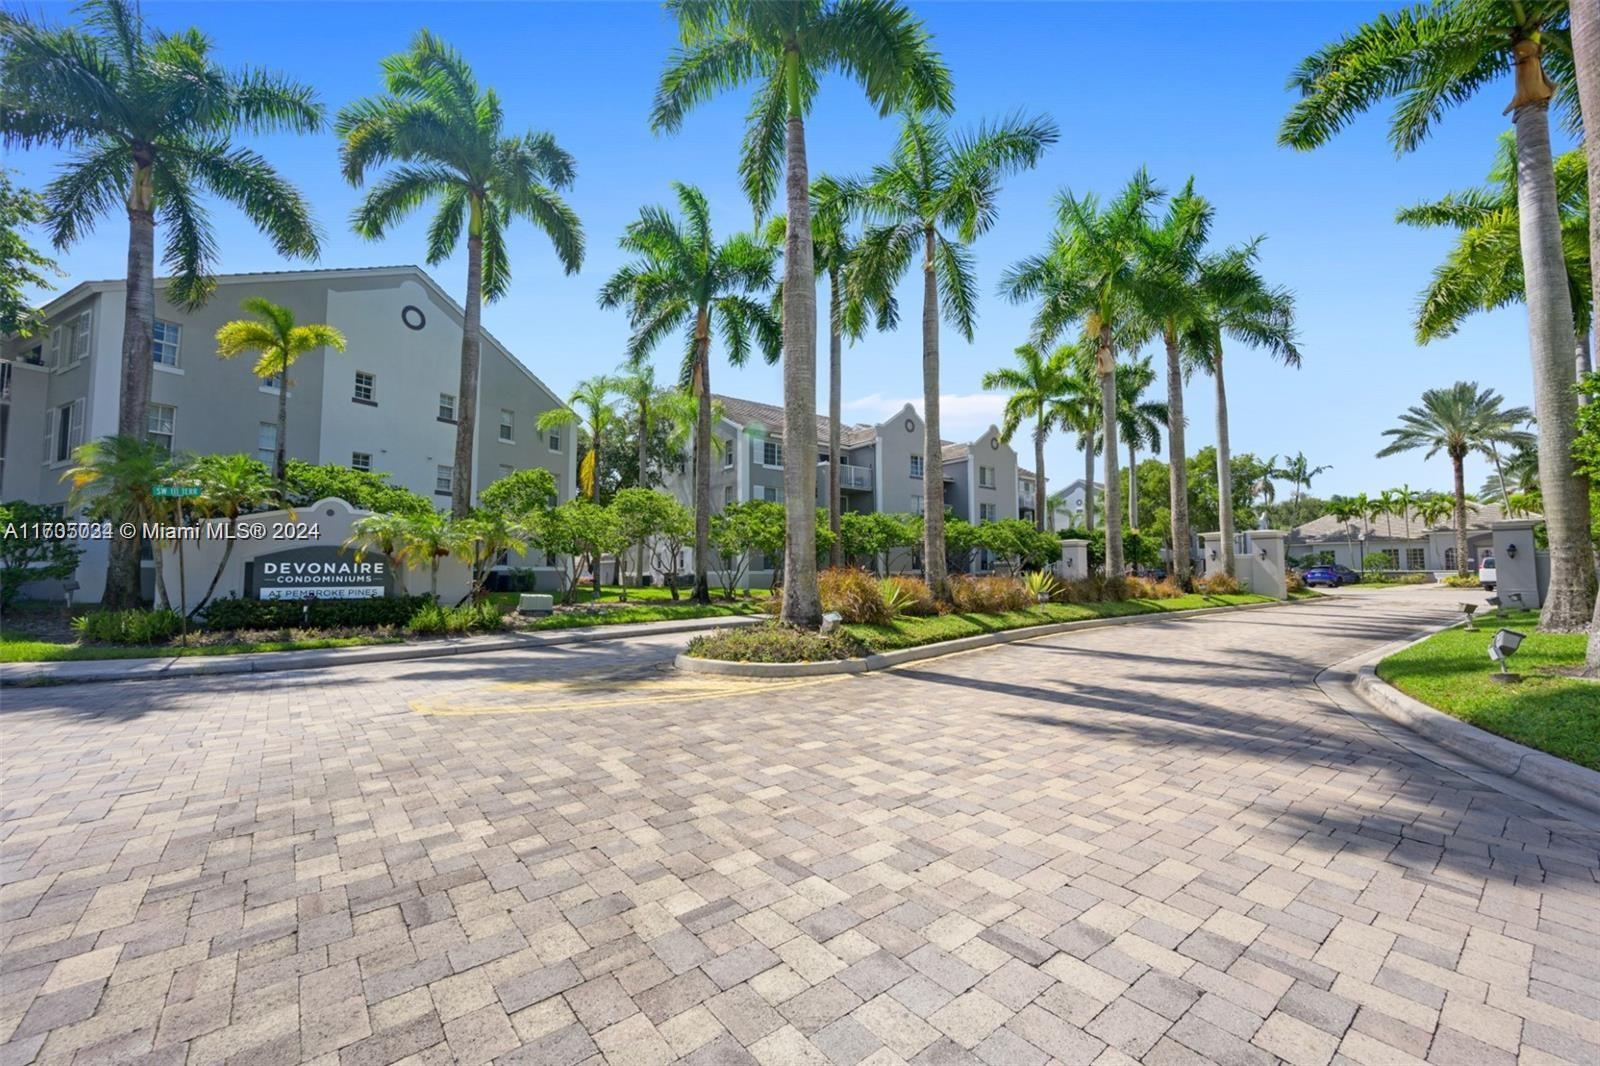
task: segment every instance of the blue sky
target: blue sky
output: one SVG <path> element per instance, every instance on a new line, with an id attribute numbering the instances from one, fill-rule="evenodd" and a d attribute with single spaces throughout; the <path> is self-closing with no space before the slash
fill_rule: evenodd
<path id="1" fill-rule="evenodd" d="M 1374 458 L 1383 430 L 1428 387 L 1475 379 L 1523 405 L 1531 396 L 1525 317 L 1520 307 L 1478 317 L 1453 338 L 1418 348 L 1409 328 L 1416 295 L 1449 244 L 1447 234 L 1405 229 L 1392 221 L 1395 207 L 1481 181 L 1500 131 L 1510 79 L 1450 116 L 1424 148 L 1398 161 L 1384 139 L 1385 115 L 1368 116 L 1320 151 L 1304 154 L 1275 147 L 1276 126 L 1292 100 L 1283 83 L 1297 60 L 1381 8 L 1367 3 L 943 3 L 917 5 L 956 79 L 958 126 L 1020 110 L 1054 116 L 1062 137 L 1036 170 L 1007 181 L 997 226 L 976 244 L 982 303 L 975 344 L 946 329 L 942 339 L 945 436 L 969 440 L 998 418 L 1000 399 L 980 393 L 979 378 L 1026 338 L 1030 311 L 994 295 L 1001 270 L 1045 242 L 1057 190 L 1112 192 L 1143 164 L 1169 189 L 1191 176 L 1216 206 L 1219 244 L 1264 234 L 1263 271 L 1297 292 L 1304 367 L 1296 372 L 1240 347 L 1227 356 L 1234 451 L 1293 454 L 1333 467 L 1312 486 L 1321 496 L 1396 486 L 1448 488 L 1447 459 Z M 731 93 L 694 112 L 677 136 L 652 135 L 646 119 L 656 79 L 674 40 L 673 25 L 657 5 L 641 3 L 167 3 L 145 0 L 146 17 L 168 31 L 196 24 L 216 39 L 223 61 L 271 66 L 317 87 L 330 110 L 379 88 L 378 63 L 424 24 L 456 45 L 503 97 L 511 128 L 549 129 L 579 162 L 579 178 L 569 198 L 585 224 L 589 251 L 581 274 L 564 276 L 543 237 L 523 223 L 511 229 L 512 291 L 484 312 L 488 328 L 557 391 L 620 362 L 628 329 L 621 313 L 598 310 L 594 296 L 603 279 L 624 260 L 615 239 L 642 204 L 667 201 L 672 179 L 702 185 L 723 232 L 751 224 L 734 172 L 748 92 Z M 355 237 L 346 221 L 360 194 L 338 176 L 334 136 L 255 138 L 254 143 L 307 193 L 327 234 L 322 263 L 337 266 L 422 262 L 424 213 L 379 243 Z M 845 352 L 846 419 L 874 422 L 920 394 L 919 279 L 900 294 L 907 324 L 896 333 L 870 336 Z M 847 82 L 828 80 L 807 129 L 812 172 L 857 173 L 886 155 L 896 133 Z M 90 238 L 60 257 L 69 283 L 123 273 L 126 221 L 111 217 Z M 289 268 L 235 211 L 215 212 L 226 272 Z M 777 367 L 728 368 L 718 355 L 712 377 L 716 390 L 780 403 Z M 1187 388 L 1191 450 L 1215 440 L 1211 380 L 1196 377 Z M 1046 451 L 1051 482 L 1059 486 L 1082 470 L 1081 455 L 1059 436 Z M 60 157 L 39 151 L 7 160 L 31 186 L 48 181 Z M 429 269 L 449 292 L 464 291 L 464 256 Z M 675 373 L 679 344 L 657 355 L 663 376 Z M 54 20 L 70 18 L 67 4 L 28 5 Z M 1488 467 L 1473 460 L 1468 489 L 1480 485 Z"/>

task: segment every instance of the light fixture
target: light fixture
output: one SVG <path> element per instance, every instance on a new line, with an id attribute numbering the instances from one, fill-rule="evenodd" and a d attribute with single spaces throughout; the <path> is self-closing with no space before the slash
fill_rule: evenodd
<path id="1" fill-rule="evenodd" d="M 1513 542 L 1506 545 L 1506 553 L 1509 558 L 1514 559 L 1516 558 L 1518 551 L 1517 544 Z"/>
<path id="2" fill-rule="evenodd" d="M 1209 558 L 1212 560 L 1216 560 L 1218 558 L 1218 554 L 1216 550 L 1212 549 L 1209 554 Z"/>
<path id="3" fill-rule="evenodd" d="M 1504 684 L 1515 683 L 1522 679 L 1520 675 L 1509 673 L 1506 669 L 1506 661 L 1515 654 L 1524 638 L 1522 634 L 1516 631 L 1503 628 L 1496 632 L 1490 643 L 1488 650 L 1489 657 L 1499 665 L 1498 672 L 1490 675 L 1493 681 Z"/>
<path id="4" fill-rule="evenodd" d="M 837 627 L 842 620 L 842 615 L 838 612 L 827 612 L 822 617 L 822 622 L 820 632 L 824 635 L 831 634 Z"/>
<path id="5" fill-rule="evenodd" d="M 1478 607 L 1476 603 L 1464 602 L 1460 604 L 1460 609 L 1465 616 L 1465 624 L 1464 629 L 1467 631 L 1476 631 L 1476 627 L 1473 623 L 1473 616 Z"/>
<path id="6" fill-rule="evenodd" d="M 1486 604 L 1496 609 L 1496 617 L 1504 617 L 1505 613 L 1500 597 L 1496 596 L 1487 597 Z"/>

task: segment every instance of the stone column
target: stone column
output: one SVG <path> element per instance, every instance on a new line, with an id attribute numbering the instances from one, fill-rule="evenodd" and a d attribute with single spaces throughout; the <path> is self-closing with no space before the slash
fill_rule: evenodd
<path id="1" fill-rule="evenodd" d="M 1501 605 L 1510 609 L 1536 609 L 1542 606 L 1545 589 L 1541 587 L 1534 531 L 1540 520 L 1532 519 L 1509 519 L 1492 523 L 1492 546 L 1496 567 L 1496 588 L 1494 594 L 1500 598 Z"/>
<path id="2" fill-rule="evenodd" d="M 1089 574 L 1088 549 L 1089 541 L 1084 539 L 1061 539 L 1062 555 L 1056 566 L 1057 575 L 1064 581 L 1076 581 L 1086 579 Z"/>
<path id="3" fill-rule="evenodd" d="M 1288 597 L 1286 570 L 1286 544 L 1287 532 L 1279 530 L 1253 530 L 1248 534 L 1247 541 L 1250 557 L 1249 583 L 1251 592 L 1282 600 Z"/>

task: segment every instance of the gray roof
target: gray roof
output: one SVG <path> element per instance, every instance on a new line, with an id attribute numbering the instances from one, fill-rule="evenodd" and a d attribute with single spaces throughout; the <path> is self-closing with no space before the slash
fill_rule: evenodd
<path id="1" fill-rule="evenodd" d="M 1412 539 L 1421 539 L 1429 531 L 1445 531 L 1453 528 L 1453 516 L 1448 516 L 1430 526 L 1413 510 L 1408 516 L 1380 516 L 1375 522 L 1360 517 L 1343 522 L 1330 513 L 1290 529 L 1289 540 L 1297 543 L 1340 541 L 1361 536 L 1406 539 L 1407 517 Z M 1498 505 L 1467 502 L 1467 529 L 1483 530 L 1507 517 Z"/>
<path id="2" fill-rule="evenodd" d="M 725 395 L 713 394 L 715 400 L 721 403 L 728 418 L 741 425 L 759 425 L 772 437 L 781 440 L 784 432 L 784 407 Z M 876 427 L 864 424 L 840 424 L 840 438 L 842 446 L 853 447 L 870 442 L 876 434 Z M 825 415 L 816 416 L 818 442 L 826 444 L 829 440 L 831 420 Z"/>

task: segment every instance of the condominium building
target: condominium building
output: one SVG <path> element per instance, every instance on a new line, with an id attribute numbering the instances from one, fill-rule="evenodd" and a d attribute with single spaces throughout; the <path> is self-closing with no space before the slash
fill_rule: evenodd
<path id="1" fill-rule="evenodd" d="M 225 322 L 247 316 L 239 306 L 246 297 L 262 297 L 292 309 L 299 323 L 330 323 L 347 338 L 347 350 L 309 352 L 288 374 L 286 451 L 289 457 L 391 474 L 391 481 L 448 505 L 453 482 L 463 310 L 426 273 L 414 265 L 222 275 L 208 303 L 191 312 L 165 301 L 165 279 L 158 279 L 148 433 L 178 453 L 250 453 L 271 464 L 277 445 L 278 382 L 257 380 L 252 355 L 224 361 L 216 355 L 215 333 Z M 30 338 L 10 338 L 0 349 L 3 399 L 0 403 L 0 498 L 65 506 L 69 488 L 61 481 L 78 444 L 117 433 L 126 282 L 119 280 L 78 284 L 43 307 L 45 327 Z M 562 400 L 487 332 L 483 335 L 473 470 L 475 489 L 515 470 L 542 466 L 554 472 L 562 500 L 574 494 L 576 441 L 570 428 L 540 432 L 536 419 Z M 104 575 L 104 543 L 89 542 L 79 570 L 80 599 L 98 599 Z"/>
<path id="2" fill-rule="evenodd" d="M 842 511 L 922 514 L 925 508 L 924 421 L 909 402 L 893 416 L 877 424 L 840 424 L 840 478 Z M 783 468 L 794 457 L 784 438 L 783 407 L 730 396 L 716 396 L 724 417 L 712 429 L 719 442 L 711 473 L 711 494 L 714 508 L 751 500 L 784 501 Z M 1016 453 L 993 425 L 976 440 L 966 443 L 945 442 L 942 448 L 944 503 L 955 515 L 974 523 L 1020 517 L 1033 520 L 1033 472 L 1019 467 Z M 818 416 L 816 440 L 805 442 L 804 460 L 817 464 L 817 507 L 827 506 L 830 419 Z M 693 504 L 692 453 L 669 479 L 667 488 L 686 504 Z M 753 568 L 751 578 L 756 584 L 770 579 L 770 570 Z"/>

